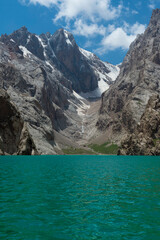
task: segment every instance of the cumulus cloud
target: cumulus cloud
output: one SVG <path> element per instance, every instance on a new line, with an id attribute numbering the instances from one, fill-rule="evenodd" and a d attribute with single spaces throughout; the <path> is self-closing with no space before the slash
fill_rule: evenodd
<path id="1" fill-rule="evenodd" d="M 153 3 L 151 3 L 147 6 L 151 9 L 154 9 L 155 8 L 155 4 Z"/>
<path id="2" fill-rule="evenodd" d="M 138 15 L 138 11 L 134 10 L 132 10 L 132 14 L 136 15 L 137 13 Z"/>
<path id="3" fill-rule="evenodd" d="M 96 35 L 103 35 L 104 37 L 106 30 L 106 28 L 102 25 L 99 26 L 98 24 L 88 24 L 81 19 L 78 19 L 74 24 L 74 28 L 72 32 L 77 35 L 85 36 L 86 37 Z"/>
<path id="4" fill-rule="evenodd" d="M 118 28 L 116 29 L 110 34 L 102 40 L 102 45 L 108 49 L 113 50 L 117 48 L 129 49 L 128 48 L 129 46 L 132 41 L 134 40 L 135 36 L 133 35 L 127 35 L 127 34 L 122 28 Z"/>
<path id="5" fill-rule="evenodd" d="M 151 10 L 156 9 L 154 8 L 159 7 L 160 1 L 160 0 L 150 0 L 148 6 Z"/>
<path id="6" fill-rule="evenodd" d="M 50 7 L 58 3 L 58 0 L 19 0 L 24 4 L 25 3 L 29 4 L 27 3 L 31 4 L 35 4 L 33 5 L 39 4 L 46 7 Z"/>
<path id="7" fill-rule="evenodd" d="M 60 20 L 60 19 L 64 18 L 68 20 L 73 19 L 79 16 L 82 16 L 93 21 L 93 20 L 98 19 L 110 20 L 116 18 L 120 13 L 122 8 L 122 4 L 117 7 L 113 7 L 111 3 L 111 0 L 21 0 L 24 4 L 24 2 L 32 4 L 39 4 L 48 7 L 56 6 L 58 10 L 58 12 L 54 19 L 54 21 Z"/>
<path id="8" fill-rule="evenodd" d="M 59 12 L 56 17 L 55 20 L 62 19 L 60 18 L 72 19 L 78 16 L 82 16 L 93 21 L 95 21 L 95 19 L 99 19 L 110 20 L 115 18 L 118 16 L 119 16 L 121 9 L 121 5 L 117 6 L 119 7 L 117 8 L 112 7 L 111 2 L 110 0 L 67 0 L 63 0 L 59 6 Z"/>
<path id="9" fill-rule="evenodd" d="M 135 35 L 135 36 L 144 32 L 146 27 L 146 25 L 141 24 L 140 25 L 137 21 L 134 25 L 129 28 L 131 30 L 129 32 L 134 35 Z"/>
<path id="10" fill-rule="evenodd" d="M 90 37 L 94 37 L 98 35 L 103 37 L 102 41 L 99 44 L 100 48 L 96 51 L 103 53 L 110 50 L 114 50 L 118 48 L 128 49 L 131 42 L 135 39 L 137 34 L 144 32 L 146 26 L 137 22 L 131 26 L 125 22 L 122 24 L 116 20 L 114 24 L 112 20 L 114 20 L 122 15 L 122 11 L 130 11 L 128 7 L 123 7 L 121 3 L 116 7 L 112 5 L 113 0 L 52 0 L 18 0 L 24 3 L 33 4 L 39 4 L 49 8 L 50 7 L 54 7 L 56 10 L 55 16 L 53 16 L 53 22 L 61 22 L 65 27 L 71 31 L 76 35 L 84 36 L 87 38 L 86 45 L 91 45 Z M 132 14 L 138 14 L 138 12 L 134 10 L 130 10 Z M 160 0 L 150 0 L 149 4 L 153 4 L 153 1 L 160 1 Z"/>
<path id="11" fill-rule="evenodd" d="M 130 45 L 135 39 L 138 33 L 139 34 L 140 34 L 144 32 L 146 26 L 138 23 L 137 21 L 133 26 L 131 26 L 125 22 L 123 27 L 119 27 L 115 29 L 108 35 L 104 37 L 101 43 L 101 47 L 96 50 L 97 53 L 101 54 L 105 52 L 105 51 L 114 50 L 120 48 L 126 50 L 128 49 Z"/>

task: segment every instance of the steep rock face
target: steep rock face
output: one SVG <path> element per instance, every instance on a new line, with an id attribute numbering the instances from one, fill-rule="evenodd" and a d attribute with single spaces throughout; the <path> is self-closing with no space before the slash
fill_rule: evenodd
<path id="1" fill-rule="evenodd" d="M 8 154 L 29 155 L 33 155 L 38 154 L 38 152 L 36 148 L 33 140 L 30 134 L 29 133 L 27 126 L 24 122 L 20 114 L 13 104 L 10 101 L 9 95 L 4 91 L 5 90 L 0 89 L 0 154 L 5 155 L 3 154 Z"/>
<path id="2" fill-rule="evenodd" d="M 107 130 L 110 135 L 115 139 L 121 139 L 122 135 L 128 132 L 132 133 L 140 119 L 145 109 L 147 103 L 150 97 L 156 93 L 159 94 L 160 92 L 160 63 L 159 59 L 160 53 L 160 27 L 160 8 L 153 11 L 150 23 L 144 34 L 137 36 L 136 40 L 132 43 L 128 52 L 121 66 L 120 74 L 115 82 L 108 91 L 105 92 L 102 97 L 102 103 L 100 111 L 100 115 L 99 119 L 97 123 L 98 128 L 102 130 Z"/>
<path id="3" fill-rule="evenodd" d="M 12 101 L 16 106 L 22 117 L 23 117 L 24 121 L 28 123 L 28 129 L 30 134 L 34 140 L 37 150 L 41 154 L 55 154 L 54 129 L 63 129 L 67 123 L 67 119 L 63 113 L 63 109 L 69 106 L 68 98 L 69 92 L 69 88 L 68 90 L 58 82 L 56 78 L 56 73 L 53 77 L 49 68 L 36 58 L 31 59 L 28 57 L 23 58 L 23 54 L 19 58 L 20 53 L 14 52 L 14 53 L 8 49 L 8 46 L 0 43 L 0 49 L 1 53 L 0 58 L 0 87 L 6 90 L 10 97 Z M 60 111 L 62 114 L 63 122 L 56 118 Z M 63 97 L 58 99 L 58 94 L 63 93 Z"/>
<path id="4" fill-rule="evenodd" d="M 155 95 L 157 96 L 152 96 L 149 100 L 144 113 L 141 118 L 140 123 L 137 127 L 134 133 L 128 136 L 127 137 L 122 143 L 119 152 L 120 155 L 160 155 L 160 100 L 159 96 Z"/>
<path id="5" fill-rule="evenodd" d="M 98 87 L 98 84 L 97 77 L 94 73 L 91 67 L 85 59 L 82 59 L 82 55 L 73 37 L 73 35 L 62 29 L 59 29 L 52 37 L 51 46 L 52 46 L 57 58 L 64 67 L 64 71 L 71 75 L 71 80 L 73 84 L 73 89 L 77 92 L 88 92 L 93 90 Z"/>
<path id="6" fill-rule="evenodd" d="M 31 53 L 46 63 L 49 67 L 58 69 L 66 78 L 65 83 L 68 86 L 70 81 L 70 86 L 77 92 L 89 92 L 94 90 L 98 87 L 100 79 L 101 80 L 110 86 L 114 79 L 108 74 L 114 71 L 118 74 L 120 68 L 116 68 L 110 64 L 105 63 L 100 60 L 97 56 L 89 52 L 78 47 L 72 34 L 63 29 L 58 29 L 52 36 L 50 33 L 42 34 L 39 36 L 28 32 L 27 27 L 22 27 L 22 28 L 14 32 L 10 36 L 2 35 L 0 39 L 4 43 L 13 47 L 14 46 L 19 47 L 19 51 L 23 51 L 23 55 Z"/>

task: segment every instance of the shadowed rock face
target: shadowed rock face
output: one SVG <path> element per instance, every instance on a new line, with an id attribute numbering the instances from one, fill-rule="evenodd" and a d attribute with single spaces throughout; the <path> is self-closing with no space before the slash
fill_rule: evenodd
<path id="1" fill-rule="evenodd" d="M 102 97 L 102 102 L 100 110 L 100 115 L 99 119 L 97 123 L 98 128 L 102 130 L 107 130 L 113 133 L 111 134 L 113 138 L 121 140 L 122 135 L 128 133 L 128 132 L 132 133 L 140 119 L 145 109 L 147 103 L 149 99 L 152 95 L 160 93 L 160 60 L 159 62 L 160 52 L 160 9 L 157 9 L 153 11 L 150 23 L 144 34 L 137 36 L 136 40 L 132 43 L 128 52 L 121 66 L 120 74 L 116 81 L 109 90 L 104 93 Z"/>
<path id="2" fill-rule="evenodd" d="M 10 101 L 9 95 L 4 91 L 5 90 L 0 89 L 0 154 L 8 154 L 29 155 L 33 155 L 38 154 L 34 143 L 33 140 L 28 131 L 27 126 L 22 119 L 20 114 L 13 104 Z"/>
<path id="3" fill-rule="evenodd" d="M 98 80 L 96 75 L 89 63 L 85 58 L 83 58 L 82 54 L 79 50 L 79 48 L 76 43 L 72 34 L 62 29 L 60 29 L 53 35 L 50 43 L 52 47 L 57 58 L 62 65 L 62 71 L 67 74 L 71 76 L 70 78 L 72 82 L 73 89 L 78 92 L 88 92 L 93 90 L 97 88 L 98 86 Z"/>
<path id="4" fill-rule="evenodd" d="M 136 131 L 132 134 L 127 136 L 127 138 L 122 142 L 121 147 L 119 150 L 119 154 L 122 155 L 160 155 L 160 100 L 159 95 L 155 95 L 157 96 L 152 96 L 149 100 L 144 113 L 143 114 L 141 118 L 140 123 L 135 130 Z"/>

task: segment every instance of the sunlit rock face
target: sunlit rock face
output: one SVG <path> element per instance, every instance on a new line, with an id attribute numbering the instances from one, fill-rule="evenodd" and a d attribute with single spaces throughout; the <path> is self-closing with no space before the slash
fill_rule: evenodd
<path id="1" fill-rule="evenodd" d="M 121 144 L 121 146 L 119 150 L 119 154 L 122 155 L 160 155 L 160 100 L 159 95 L 155 95 L 150 98 L 146 107 L 145 111 L 142 116 L 140 122 L 133 133 L 127 136 L 127 137 Z"/>
<path id="2" fill-rule="evenodd" d="M 129 132 L 129 133 L 133 133 L 135 128 L 141 117 L 144 112 L 147 103 L 149 99 L 152 95 L 160 93 L 160 40 L 160 9 L 153 10 L 153 13 L 149 25 L 144 33 L 145 34 L 138 35 L 135 41 L 131 45 L 129 50 L 121 66 L 120 73 L 115 83 L 111 87 L 110 89 L 103 94 L 99 120 L 98 119 L 97 125 L 99 129 L 103 130 L 107 130 L 113 138 L 121 140 L 122 136 Z"/>

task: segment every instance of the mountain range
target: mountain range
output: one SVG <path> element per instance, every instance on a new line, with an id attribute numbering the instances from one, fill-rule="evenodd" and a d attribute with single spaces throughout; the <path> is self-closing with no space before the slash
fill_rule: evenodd
<path id="1" fill-rule="evenodd" d="M 137 124 L 140 124 L 141 119 L 145 112 L 148 101 L 160 92 L 160 23 L 160 8 L 153 11 L 150 23 L 144 34 L 138 35 L 136 39 L 131 45 L 129 50 L 123 62 L 120 66 L 115 66 L 107 62 L 101 61 L 96 55 L 81 48 L 77 45 L 72 34 L 63 29 L 59 29 L 53 35 L 49 33 L 38 35 L 29 32 L 25 26 L 9 35 L 1 35 L 0 40 L 0 148 L 2 154 L 63 154 L 62 149 L 69 147 L 88 149 L 90 143 L 103 143 L 107 141 L 116 143 L 120 146 L 125 140 L 138 129 Z M 140 154 L 145 152 L 144 148 L 142 152 L 133 152 L 134 146 L 130 153 L 124 149 L 124 143 L 119 149 L 119 154 Z M 152 140 L 160 138 L 159 123 L 157 125 L 155 134 L 149 134 Z M 158 146 L 156 149 L 152 149 L 148 154 L 158 154 Z M 160 110 L 158 105 L 156 105 L 156 112 Z M 127 147 L 129 150 L 129 142 Z"/>

